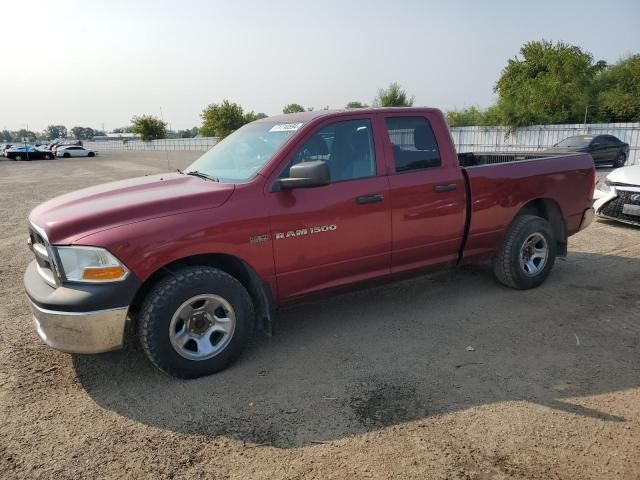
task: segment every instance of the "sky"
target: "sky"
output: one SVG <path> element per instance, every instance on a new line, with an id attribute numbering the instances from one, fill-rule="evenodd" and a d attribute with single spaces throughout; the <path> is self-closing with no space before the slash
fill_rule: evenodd
<path id="1" fill-rule="evenodd" d="M 415 105 L 449 109 L 476 105 L 486 108 L 496 99 L 492 89 L 508 59 L 517 55 L 522 44 L 531 40 L 560 40 L 582 47 L 596 58 L 612 62 L 640 50 L 640 0 L 576 1 L 423 0 L 221 1 L 108 0 L 90 2 L 70 0 L 0 0 L 1 34 L 4 56 L 0 72 L 0 128 L 42 130 L 48 125 L 83 126 L 108 130 L 130 124 L 131 116 L 145 114 L 161 115 L 173 130 L 201 125 L 200 112 L 209 104 L 227 99 L 241 104 L 246 111 L 280 114 L 283 106 L 293 102 L 316 108 L 342 108 L 350 101 L 372 102 L 379 88 L 397 80 L 415 99 Z"/>

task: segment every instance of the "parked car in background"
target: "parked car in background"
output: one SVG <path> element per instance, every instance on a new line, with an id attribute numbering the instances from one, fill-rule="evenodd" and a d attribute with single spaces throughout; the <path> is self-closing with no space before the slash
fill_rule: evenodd
<path id="1" fill-rule="evenodd" d="M 39 160 L 44 159 L 49 160 L 55 158 L 52 152 L 45 150 L 36 148 L 32 146 L 21 146 L 19 147 L 11 148 L 5 152 L 5 156 L 10 159 L 17 161 L 24 160 Z"/>
<path id="2" fill-rule="evenodd" d="M 56 155 L 59 157 L 69 158 L 70 157 L 94 157 L 97 153 L 93 150 L 87 149 L 81 146 L 76 145 L 72 146 L 61 146 L 56 149 Z"/>
<path id="3" fill-rule="evenodd" d="M 561 153 L 575 152 L 590 153 L 595 163 L 611 163 L 617 168 L 623 167 L 629 155 L 629 144 L 624 142 L 612 135 L 582 135 L 569 137 L 563 140 L 546 151 Z"/>
<path id="4" fill-rule="evenodd" d="M 599 184 L 594 194 L 594 207 L 598 216 L 636 225 L 640 225 L 640 165 L 635 165 L 617 169 L 611 172 L 604 181 Z"/>
<path id="5" fill-rule="evenodd" d="M 0 154 L 1 156 L 5 156 L 5 152 L 13 147 L 13 145 L 11 144 L 6 144 L 2 146 L 0 146 Z"/>

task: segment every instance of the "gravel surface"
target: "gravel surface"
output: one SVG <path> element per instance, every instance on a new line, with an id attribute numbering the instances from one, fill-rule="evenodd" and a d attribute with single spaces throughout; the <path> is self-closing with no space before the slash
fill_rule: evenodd
<path id="1" fill-rule="evenodd" d="M 185 167 L 197 154 L 190 152 L 108 153 L 95 158 L 0 163 L 0 478 L 130 478 L 143 479 L 256 478 L 579 479 L 640 479 L 640 229 L 600 220 L 570 240 L 569 257 L 559 261 L 547 282 L 537 290 L 518 292 L 497 285 L 487 266 L 468 267 L 283 309 L 276 316 L 276 335 L 272 338 L 256 337 L 236 364 L 221 374 L 193 381 L 175 380 L 153 369 L 134 340 L 123 351 L 93 356 L 71 356 L 44 346 L 33 331 L 22 284 L 22 275 L 32 256 L 26 247 L 26 218 L 31 209 L 48 198 L 91 184 Z"/>

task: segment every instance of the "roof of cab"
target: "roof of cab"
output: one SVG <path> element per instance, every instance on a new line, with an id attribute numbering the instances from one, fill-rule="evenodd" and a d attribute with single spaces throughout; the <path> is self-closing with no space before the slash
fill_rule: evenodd
<path id="1" fill-rule="evenodd" d="M 360 113 L 364 114 L 375 113 L 388 113 L 414 111 L 437 111 L 437 109 L 425 107 L 369 107 L 365 108 L 342 109 L 330 110 L 317 110 L 287 114 L 283 114 L 267 117 L 257 121 L 264 122 L 301 122 L 306 123 L 318 118 L 327 116 L 351 113 Z"/>

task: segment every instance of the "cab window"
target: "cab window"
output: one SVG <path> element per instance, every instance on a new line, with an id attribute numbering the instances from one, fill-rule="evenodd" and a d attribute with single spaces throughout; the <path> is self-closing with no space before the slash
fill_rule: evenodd
<path id="1" fill-rule="evenodd" d="M 303 162 L 321 160 L 327 162 L 331 175 L 331 181 L 335 182 L 376 176 L 376 167 L 375 152 L 371 122 L 367 119 L 354 120 L 335 122 L 324 127 L 315 133 L 296 153 L 289 164 L 281 174 L 281 179 L 289 176 L 290 166 Z"/>
<path id="2" fill-rule="evenodd" d="M 404 117 L 389 117 L 385 118 L 389 138 L 392 145 L 395 168 L 395 172 L 402 172 L 437 167 L 441 167 L 441 159 L 436 139 L 430 124 L 425 117 Z"/>

